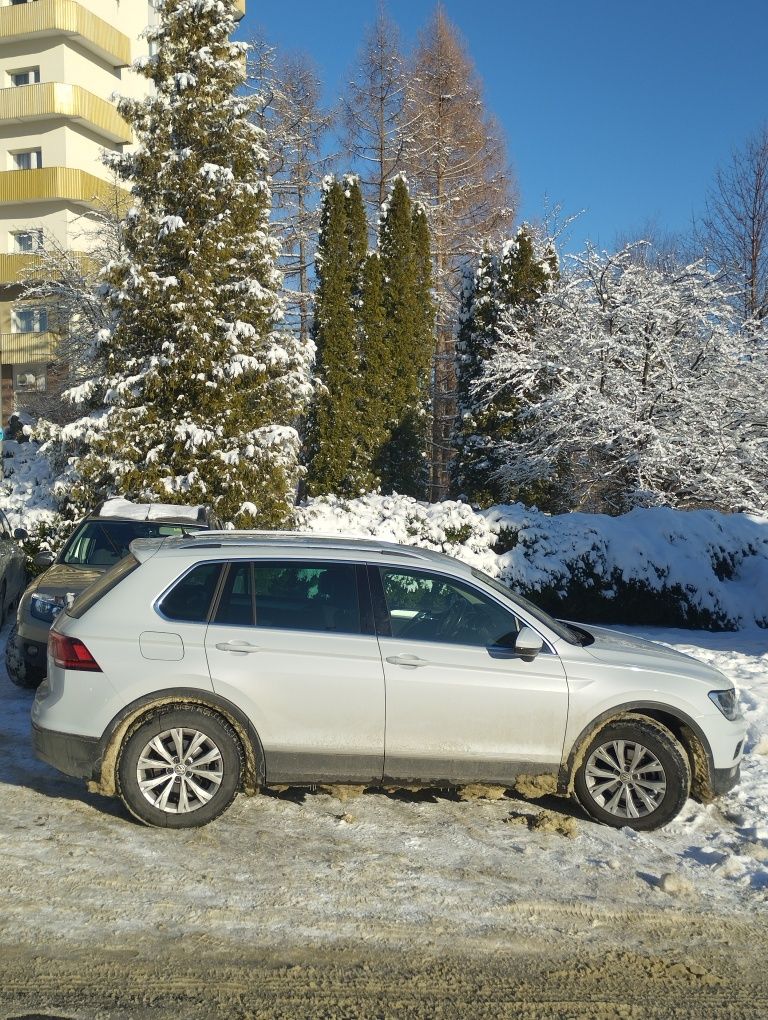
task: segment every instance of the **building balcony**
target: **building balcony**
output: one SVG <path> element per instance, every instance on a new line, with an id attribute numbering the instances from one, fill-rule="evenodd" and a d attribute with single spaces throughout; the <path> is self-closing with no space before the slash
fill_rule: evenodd
<path id="1" fill-rule="evenodd" d="M 74 0 L 36 0 L 36 2 L 0 7 L 0 45 L 7 42 L 38 37 L 62 36 L 76 38 L 79 44 L 115 68 L 130 65 L 132 59 L 130 39 L 111 25 L 86 9 Z"/>
<path id="2" fill-rule="evenodd" d="M 0 363 L 13 365 L 49 362 L 52 358 L 57 336 L 52 332 L 30 332 L 0 333 Z"/>
<path id="3" fill-rule="evenodd" d="M 246 0 L 235 0 L 235 9 L 239 12 L 241 16 L 244 16 L 246 9 Z"/>
<path id="4" fill-rule="evenodd" d="M 55 82 L 48 82 L 0 89 L 0 126 L 46 119 L 59 118 L 87 125 L 91 130 L 112 142 L 130 144 L 133 139 L 132 130 L 117 112 L 112 104 L 79 86 Z"/>
<path id="5" fill-rule="evenodd" d="M 53 201 L 66 202 L 89 208 L 100 208 L 107 207 L 113 209 L 121 216 L 126 212 L 131 200 L 129 194 L 124 190 L 103 179 L 83 170 L 58 166 L 37 169 L 4 171 L 0 173 L 0 205 L 18 205 Z M 0 210 L 6 216 L 7 210 Z"/>
<path id="6" fill-rule="evenodd" d="M 57 263 L 46 254 L 34 253 L 0 253 L 0 288 L 28 282 L 39 281 L 52 277 L 52 269 Z M 84 275 L 94 270 L 95 262 L 87 253 L 67 251 L 67 258 L 69 266 L 68 271 L 76 271 Z"/>

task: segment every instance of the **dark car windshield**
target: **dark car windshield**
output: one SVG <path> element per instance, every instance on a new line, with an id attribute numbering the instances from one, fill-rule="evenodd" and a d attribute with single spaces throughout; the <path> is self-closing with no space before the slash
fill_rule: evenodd
<path id="1" fill-rule="evenodd" d="M 63 549 L 59 562 L 70 565 L 110 567 L 122 560 L 129 553 L 129 545 L 134 539 L 182 536 L 206 529 L 192 525 L 172 524 L 155 521 L 132 521 L 104 519 L 85 521 L 79 526 Z"/>
<path id="2" fill-rule="evenodd" d="M 473 567 L 472 573 L 498 592 L 510 598 L 524 609 L 535 619 L 549 628 L 561 638 L 571 644 L 582 645 L 584 641 L 581 635 L 561 621 L 556 620 L 537 606 L 496 579 Z"/>

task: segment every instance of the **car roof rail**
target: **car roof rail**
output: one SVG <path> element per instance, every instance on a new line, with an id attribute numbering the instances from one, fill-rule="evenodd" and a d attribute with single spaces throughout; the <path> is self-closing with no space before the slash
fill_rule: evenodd
<path id="1" fill-rule="evenodd" d="M 230 529 L 226 530 L 208 530 L 169 540 L 177 548 L 182 547 L 186 548 L 219 547 L 238 545 L 280 544 L 321 548 L 350 550 L 356 547 L 389 555 L 418 559 L 430 559 L 445 555 L 436 551 L 390 542 L 368 535 L 346 535 L 334 533 L 301 532 L 285 530 Z"/>

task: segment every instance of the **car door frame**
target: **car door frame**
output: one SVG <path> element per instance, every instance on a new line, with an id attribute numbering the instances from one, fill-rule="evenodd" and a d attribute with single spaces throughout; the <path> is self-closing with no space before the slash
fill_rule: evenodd
<path id="1" fill-rule="evenodd" d="M 209 671 L 214 691 L 234 701 L 248 715 L 259 738 L 264 755 L 267 783 L 306 785 L 321 782 L 350 782 L 379 785 L 383 777 L 385 728 L 385 689 L 383 665 L 378 644 L 366 564 L 363 560 L 318 556 L 316 552 L 302 551 L 300 555 L 282 555 L 271 552 L 267 555 L 253 555 L 228 559 L 211 607 L 205 635 L 206 653 L 209 659 Z M 329 637 L 356 639 L 365 638 L 372 642 L 376 654 L 370 657 L 376 664 L 380 676 L 381 750 L 375 753 L 356 752 L 347 754 L 320 749 L 295 751 L 271 746 L 270 734 L 264 731 L 245 690 L 231 686 L 222 680 L 210 660 L 210 648 L 216 628 L 231 626 L 216 623 L 215 619 L 229 572 L 240 562 L 247 562 L 254 568 L 259 565 L 270 564 L 310 563 L 318 565 L 342 565 L 351 569 L 355 575 L 360 623 L 360 634 L 328 634 Z M 251 627 L 254 644 L 275 633 L 285 634 L 287 642 L 292 634 L 311 635 L 316 642 L 327 632 L 294 628 L 261 628 L 255 623 Z M 252 594 L 255 613 L 255 588 Z M 256 653 L 254 663 L 260 657 Z"/>
<path id="2" fill-rule="evenodd" d="M 540 635 L 543 642 L 542 650 L 537 656 L 543 655 L 560 665 L 560 669 L 553 679 L 561 684 L 561 696 L 564 701 L 562 724 L 558 730 L 558 753 L 552 753 L 551 760 L 544 761 L 524 758 L 488 761 L 480 756 L 473 760 L 468 758 L 457 765 L 452 760 L 434 757 L 415 760 L 395 754 L 388 758 L 389 730 L 385 736 L 385 782 L 407 779 L 415 783 L 435 785 L 444 777 L 447 786 L 470 782 L 497 782 L 513 784 L 515 779 L 524 776 L 558 776 L 561 766 L 569 713 L 569 697 L 567 673 L 552 639 L 542 632 L 542 627 L 511 599 L 508 605 L 494 593 L 482 587 L 473 579 L 447 572 L 435 564 L 394 563 L 385 561 L 380 563 L 369 563 L 368 575 L 373 612 L 381 647 L 385 678 L 389 676 L 385 651 L 380 638 L 393 640 L 387 602 L 380 571 L 385 569 L 443 577 L 447 583 L 460 584 L 476 591 Z M 499 648 L 496 658 L 522 661 L 523 657 L 513 649 Z M 386 688 L 388 725 L 390 719 L 389 692 Z M 425 765 L 431 769 L 429 775 L 418 773 Z M 438 647 L 450 647 L 449 643 L 435 642 Z M 477 646 L 478 651 L 485 647 L 491 656 L 491 646 Z M 394 774 L 390 774 L 389 763 L 394 767 Z M 457 649 L 468 646 L 456 645 Z"/>

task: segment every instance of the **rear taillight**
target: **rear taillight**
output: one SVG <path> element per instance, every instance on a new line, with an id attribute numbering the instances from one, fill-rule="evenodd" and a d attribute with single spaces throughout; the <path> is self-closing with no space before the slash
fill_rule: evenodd
<path id="1" fill-rule="evenodd" d="M 52 631 L 49 636 L 50 648 L 55 664 L 63 669 L 96 672 L 102 672 L 101 668 L 93 657 L 84 643 L 78 639 L 65 636 Z"/>

